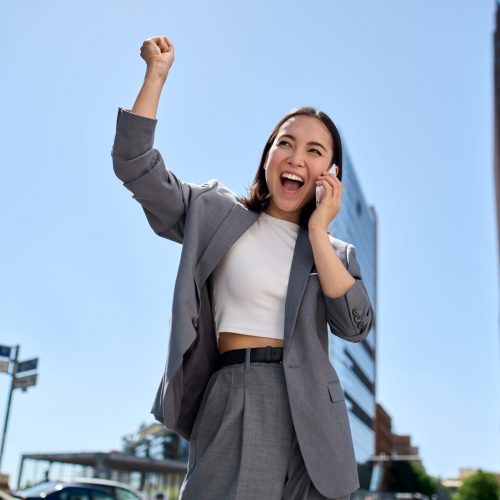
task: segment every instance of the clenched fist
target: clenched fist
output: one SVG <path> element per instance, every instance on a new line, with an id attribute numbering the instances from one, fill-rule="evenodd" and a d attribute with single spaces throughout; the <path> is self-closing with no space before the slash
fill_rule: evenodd
<path id="1" fill-rule="evenodd" d="M 140 54 L 147 64 L 147 72 L 156 76 L 166 79 L 169 70 L 174 60 L 174 47 L 172 43 L 171 44 L 166 36 L 160 37 L 159 36 L 146 39 L 143 43 L 140 50 Z"/>

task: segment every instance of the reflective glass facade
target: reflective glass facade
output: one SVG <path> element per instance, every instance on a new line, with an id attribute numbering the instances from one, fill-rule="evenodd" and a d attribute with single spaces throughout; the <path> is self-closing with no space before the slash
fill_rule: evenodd
<path id="1" fill-rule="evenodd" d="M 364 483 L 362 470 L 369 469 L 368 460 L 375 452 L 375 431 L 374 427 L 375 409 L 376 359 L 376 330 L 374 325 L 367 338 L 357 343 L 348 342 L 333 335 L 329 335 L 329 349 L 330 361 L 337 371 L 346 396 L 350 422 L 357 460 L 360 467 L 360 479 L 362 488 Z M 375 209 L 367 204 L 348 154 L 344 145 L 342 182 L 343 188 L 341 209 L 329 229 L 331 235 L 353 244 L 356 248 L 356 254 L 361 270 L 363 281 L 367 289 L 375 311 L 377 310 L 376 305 L 376 216 Z"/>

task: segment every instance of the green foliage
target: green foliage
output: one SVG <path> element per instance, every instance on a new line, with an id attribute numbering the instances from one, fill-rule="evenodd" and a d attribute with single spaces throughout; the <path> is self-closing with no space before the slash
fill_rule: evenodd
<path id="1" fill-rule="evenodd" d="M 428 475 L 422 465 L 406 461 L 393 461 L 390 466 L 390 479 L 389 488 L 391 492 L 419 493 L 430 496 L 437 492 L 439 483 L 438 480 Z"/>
<path id="2" fill-rule="evenodd" d="M 474 474 L 466 479 L 453 497 L 453 500 L 500 500 L 500 486 L 494 475 L 479 470 Z"/>

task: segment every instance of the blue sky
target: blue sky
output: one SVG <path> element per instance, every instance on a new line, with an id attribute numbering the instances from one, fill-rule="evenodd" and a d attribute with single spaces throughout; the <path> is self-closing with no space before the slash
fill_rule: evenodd
<path id="1" fill-rule="evenodd" d="M 338 125 L 368 202 L 376 207 L 379 220 L 378 275 L 378 399 L 392 417 L 394 432 L 411 434 L 429 473 L 445 477 L 456 476 L 459 467 L 477 467 L 500 471 L 498 261 L 493 179 L 493 61 L 494 1 L 449 1 L 266 1 L 100 2 L 70 3 L 50 0 L 42 3 L 5 1 L 0 4 L 1 112 L 2 171 L 0 271 L 0 345 L 21 345 L 21 360 L 40 357 L 38 386 L 14 394 L 3 467 L 15 481 L 21 453 L 121 449 L 121 437 L 151 419 L 149 412 L 165 363 L 172 292 L 181 246 L 153 234 L 141 209 L 112 171 L 111 152 L 118 106 L 131 108 L 143 80 L 145 65 L 138 52 L 144 38 L 166 34 L 175 45 L 176 57 L 160 101 L 155 141 L 168 166 L 184 181 L 201 183 L 215 177 L 242 195 L 253 176 L 264 142 L 277 120 L 294 105 L 313 105 L 326 111 Z M 0 415 L 2 426 L 10 377 L 0 373 Z"/>

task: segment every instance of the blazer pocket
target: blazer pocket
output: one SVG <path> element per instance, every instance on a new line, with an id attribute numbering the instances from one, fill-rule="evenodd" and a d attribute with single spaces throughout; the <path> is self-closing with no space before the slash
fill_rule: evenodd
<path id="1" fill-rule="evenodd" d="M 327 385 L 330 397 L 332 403 L 339 401 L 345 400 L 345 396 L 339 380 L 335 380 L 337 381 L 332 381 L 327 383 Z"/>

